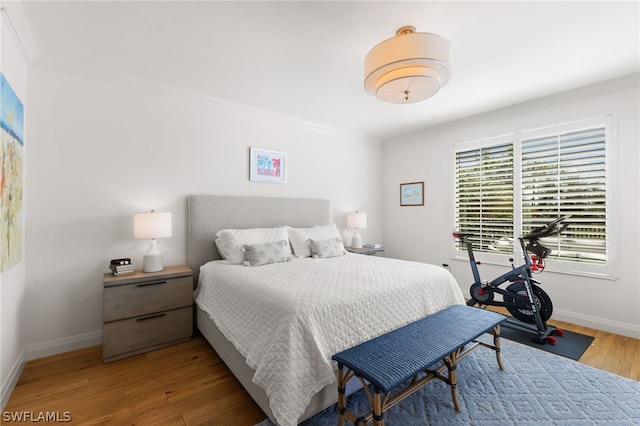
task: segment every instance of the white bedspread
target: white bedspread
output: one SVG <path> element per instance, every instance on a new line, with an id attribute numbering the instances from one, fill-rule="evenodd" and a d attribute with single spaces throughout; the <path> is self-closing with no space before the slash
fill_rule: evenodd
<path id="1" fill-rule="evenodd" d="M 255 267 L 227 264 L 223 261 L 210 262 L 201 267 L 199 284 L 195 293 L 195 302 L 208 314 L 223 333 L 246 358 L 249 366 L 257 371 L 252 381 L 265 390 L 277 422 L 282 426 L 294 426 L 314 394 L 335 380 L 334 363 L 330 360 L 333 354 L 455 304 L 465 303 L 462 294 L 453 276 L 442 267 L 415 262 L 353 254 L 323 259 L 306 258 Z"/>

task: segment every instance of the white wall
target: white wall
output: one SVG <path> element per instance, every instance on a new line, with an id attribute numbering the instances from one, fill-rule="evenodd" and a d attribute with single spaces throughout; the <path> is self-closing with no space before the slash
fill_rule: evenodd
<path id="1" fill-rule="evenodd" d="M 382 141 L 313 126 L 269 115 L 191 98 L 186 95 L 148 88 L 135 88 L 125 82 L 110 82 L 32 66 L 29 71 L 30 118 L 29 123 L 29 203 L 26 214 L 27 228 L 27 346 L 29 359 L 101 342 L 102 316 L 102 275 L 113 257 L 131 257 L 140 265 L 149 242 L 132 238 L 132 213 L 151 209 L 173 212 L 173 237 L 157 241 L 167 265 L 187 262 L 187 196 L 193 193 L 330 199 L 333 219 L 341 228 L 346 225 L 346 214 L 355 210 L 368 211 L 370 227 L 363 231 L 363 239 L 381 241 L 382 234 L 381 175 L 373 172 L 382 161 Z M 249 150 L 251 146 L 283 151 L 288 154 L 287 183 L 283 185 L 249 182 L 248 177 Z M 350 232 L 344 231 L 345 243 L 350 244 Z"/>
<path id="2" fill-rule="evenodd" d="M 554 303 L 554 318 L 634 337 L 640 338 L 640 287 L 638 283 L 639 243 L 639 212 L 640 174 L 638 165 L 640 136 L 638 122 L 640 114 L 639 101 L 638 74 L 628 77 L 474 117 L 385 141 L 383 163 L 384 242 L 389 256 L 438 264 L 447 263 L 466 295 L 472 278 L 468 262 L 451 259 L 453 220 L 453 170 L 452 145 L 527 129 L 565 122 L 605 113 L 614 113 L 617 119 L 614 123 L 617 140 L 610 151 L 616 174 L 611 183 L 617 190 L 610 203 L 618 238 L 614 241 L 616 280 L 609 280 L 574 276 L 546 271 L 539 277 Z M 399 183 L 425 181 L 425 207 L 399 207 Z M 506 260 L 504 266 L 483 265 L 481 273 L 485 279 L 492 278 L 505 271 L 509 264 Z"/>
<path id="3" fill-rule="evenodd" d="M 24 365 L 25 359 L 25 324 L 26 313 L 25 254 L 23 245 L 23 261 L 11 267 L 0 274 L 0 392 L 0 410 L 4 407 Z M 0 34 L 0 69 L 11 86 L 25 107 L 25 124 L 28 120 L 28 109 L 26 99 L 27 85 L 26 87 L 27 67 L 19 49 L 12 31 L 13 25 L 8 21 L 5 13 L 1 13 Z M 24 165 L 26 171 L 26 148 L 29 142 L 29 135 L 25 128 L 25 156 Z M 23 230 L 24 228 L 24 210 L 23 212 Z M 25 194 L 29 191 L 25 187 Z"/>

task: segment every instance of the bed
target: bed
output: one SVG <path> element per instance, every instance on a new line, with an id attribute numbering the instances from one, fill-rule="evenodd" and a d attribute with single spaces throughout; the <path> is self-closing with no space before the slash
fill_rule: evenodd
<path id="1" fill-rule="evenodd" d="M 254 231 L 264 229 L 281 234 L 283 229 L 288 231 L 295 254 L 303 253 L 308 248 L 299 244 L 316 241 L 302 238 L 310 229 L 333 236 L 337 230 L 330 220 L 330 205 L 328 200 L 192 195 L 189 199 L 189 262 L 198 285 L 195 294 L 197 327 L 252 397 L 273 422 L 282 426 L 292 426 L 336 402 L 337 395 L 335 366 L 330 359 L 332 354 L 455 304 L 463 304 L 464 300 L 457 283 L 447 271 L 434 265 L 346 253 L 335 254 L 336 245 L 331 243 L 327 252 L 317 244 L 301 258 L 291 257 L 289 261 L 259 262 L 254 266 L 232 261 L 233 255 L 221 248 L 228 260 L 223 260 L 214 242 L 217 232 L 228 229 Z M 249 251 L 253 245 L 244 245 Z"/>

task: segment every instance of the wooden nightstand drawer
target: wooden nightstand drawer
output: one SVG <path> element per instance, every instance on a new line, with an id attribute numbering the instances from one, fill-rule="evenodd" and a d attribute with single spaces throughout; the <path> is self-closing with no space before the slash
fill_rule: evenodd
<path id="1" fill-rule="evenodd" d="M 166 279 L 159 277 L 156 279 L 136 284 L 105 287 L 103 306 L 104 316 L 103 321 L 107 322 L 149 314 L 192 305 L 192 299 L 193 277 Z"/>
<path id="2" fill-rule="evenodd" d="M 104 324 L 103 358 L 107 362 L 152 350 L 158 347 L 165 346 L 170 343 L 182 340 L 188 340 L 192 334 L 192 326 L 193 315 L 191 307 L 179 309 Z"/>

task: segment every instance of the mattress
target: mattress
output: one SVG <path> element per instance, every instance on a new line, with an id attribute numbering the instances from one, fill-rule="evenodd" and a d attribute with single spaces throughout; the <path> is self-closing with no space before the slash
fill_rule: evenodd
<path id="1" fill-rule="evenodd" d="M 333 354 L 441 310 L 453 304 L 464 304 L 464 299 L 456 281 L 448 271 L 438 266 L 394 259 L 350 254 L 329 258 L 297 258 L 291 261 L 254 267 L 231 265 L 224 261 L 211 261 L 201 267 L 195 302 L 212 320 L 225 336 L 246 359 L 247 364 L 256 371 L 252 381 L 265 390 L 275 419 L 282 426 L 295 426 L 313 395 L 334 380 L 336 366 L 330 358 Z"/>

